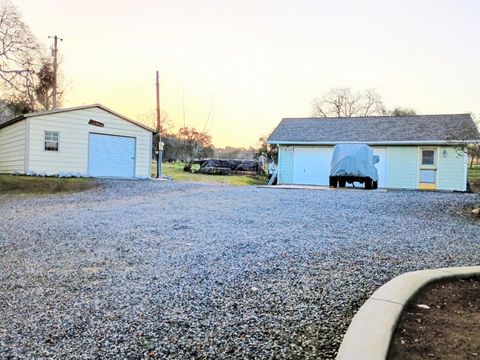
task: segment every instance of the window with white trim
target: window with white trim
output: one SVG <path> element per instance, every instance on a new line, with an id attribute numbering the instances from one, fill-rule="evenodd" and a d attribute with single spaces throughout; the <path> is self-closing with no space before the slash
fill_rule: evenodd
<path id="1" fill-rule="evenodd" d="M 55 131 L 45 131 L 44 134 L 44 150 L 47 151 L 58 151 L 59 147 L 59 132 Z"/>
<path id="2" fill-rule="evenodd" d="M 422 149 L 422 166 L 435 166 L 435 150 L 433 149 Z"/>

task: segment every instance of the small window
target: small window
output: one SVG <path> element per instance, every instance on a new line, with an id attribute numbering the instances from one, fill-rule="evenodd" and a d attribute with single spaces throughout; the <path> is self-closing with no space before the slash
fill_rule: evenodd
<path id="1" fill-rule="evenodd" d="M 45 151 L 58 151 L 59 139 L 59 133 L 55 131 L 45 131 L 44 148 Z"/>
<path id="2" fill-rule="evenodd" d="M 426 149 L 422 150 L 422 165 L 426 165 L 433 166 L 435 165 L 435 150 L 431 149 Z"/>

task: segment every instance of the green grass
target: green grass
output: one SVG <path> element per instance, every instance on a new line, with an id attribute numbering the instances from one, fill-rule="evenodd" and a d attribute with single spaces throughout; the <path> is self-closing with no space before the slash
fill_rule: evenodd
<path id="1" fill-rule="evenodd" d="M 187 182 L 200 182 L 219 183 L 237 186 L 260 185 L 266 185 L 268 181 L 266 176 L 231 175 L 230 176 L 218 175 L 211 175 L 183 172 L 184 163 L 164 163 L 162 167 L 163 175 L 171 177 L 174 181 Z M 152 162 L 152 175 L 156 175 L 156 162 Z M 198 164 L 197 167 L 193 169 L 198 169 Z"/>
<path id="2" fill-rule="evenodd" d="M 8 175 L 0 175 L 0 195 L 27 195 L 31 194 L 38 195 L 44 195 L 62 193 L 71 193 L 85 191 L 93 188 L 96 186 L 95 182 L 90 179 L 82 178 L 67 178 L 45 177 L 20 176 Z"/>
<path id="3" fill-rule="evenodd" d="M 473 165 L 473 167 L 472 169 L 468 168 L 468 176 L 470 180 L 479 181 L 480 181 L 480 164 L 476 164 L 478 165 Z"/>
<path id="4" fill-rule="evenodd" d="M 471 187 L 474 192 L 479 192 L 480 194 L 480 164 L 473 165 L 473 168 L 470 169 L 470 165 L 468 168 L 468 176 L 469 182 L 471 185 Z"/>

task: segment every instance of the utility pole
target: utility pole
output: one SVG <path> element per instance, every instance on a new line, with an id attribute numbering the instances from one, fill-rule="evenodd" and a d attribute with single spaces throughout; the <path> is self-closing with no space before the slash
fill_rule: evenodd
<path id="1" fill-rule="evenodd" d="M 156 118 L 158 138 L 158 150 L 156 158 L 157 158 L 157 178 L 161 178 L 162 176 L 162 160 L 163 144 L 161 140 L 161 128 L 160 105 L 160 91 L 159 76 L 159 72 L 157 69 L 156 74 Z"/>
<path id="2" fill-rule="evenodd" d="M 56 109 L 57 107 L 57 74 L 58 62 L 57 58 L 58 50 L 58 40 L 62 41 L 64 40 L 60 38 L 56 35 L 52 36 L 47 37 L 49 38 L 53 38 L 54 42 L 52 51 L 53 61 L 53 87 L 52 96 L 53 100 L 52 101 L 52 109 Z"/>

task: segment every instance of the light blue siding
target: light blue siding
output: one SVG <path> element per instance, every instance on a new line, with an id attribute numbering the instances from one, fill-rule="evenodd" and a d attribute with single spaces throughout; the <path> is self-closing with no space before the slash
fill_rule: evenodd
<path id="1" fill-rule="evenodd" d="M 419 163 L 419 146 L 388 146 L 386 149 L 386 179 L 386 187 L 393 189 L 418 189 Z M 466 164 L 463 154 L 458 154 L 455 147 L 443 146 L 436 147 L 438 163 L 436 188 L 439 190 L 449 190 L 466 191 L 466 181 L 465 174 Z M 295 167 L 294 146 L 279 146 L 278 168 L 279 172 L 279 184 L 294 184 L 294 169 Z M 329 168 L 326 164 L 321 170 L 328 174 Z"/>
<path id="2" fill-rule="evenodd" d="M 278 184 L 293 184 L 293 147 L 279 146 L 278 169 Z"/>
<path id="3" fill-rule="evenodd" d="M 465 167 L 466 165 L 463 152 L 459 151 L 453 147 L 440 147 L 438 157 L 438 182 L 437 189 L 442 190 L 449 190 L 466 191 Z"/>
<path id="4" fill-rule="evenodd" d="M 389 188 L 418 189 L 418 146 L 393 146 L 388 148 L 387 183 L 387 187 Z"/>

